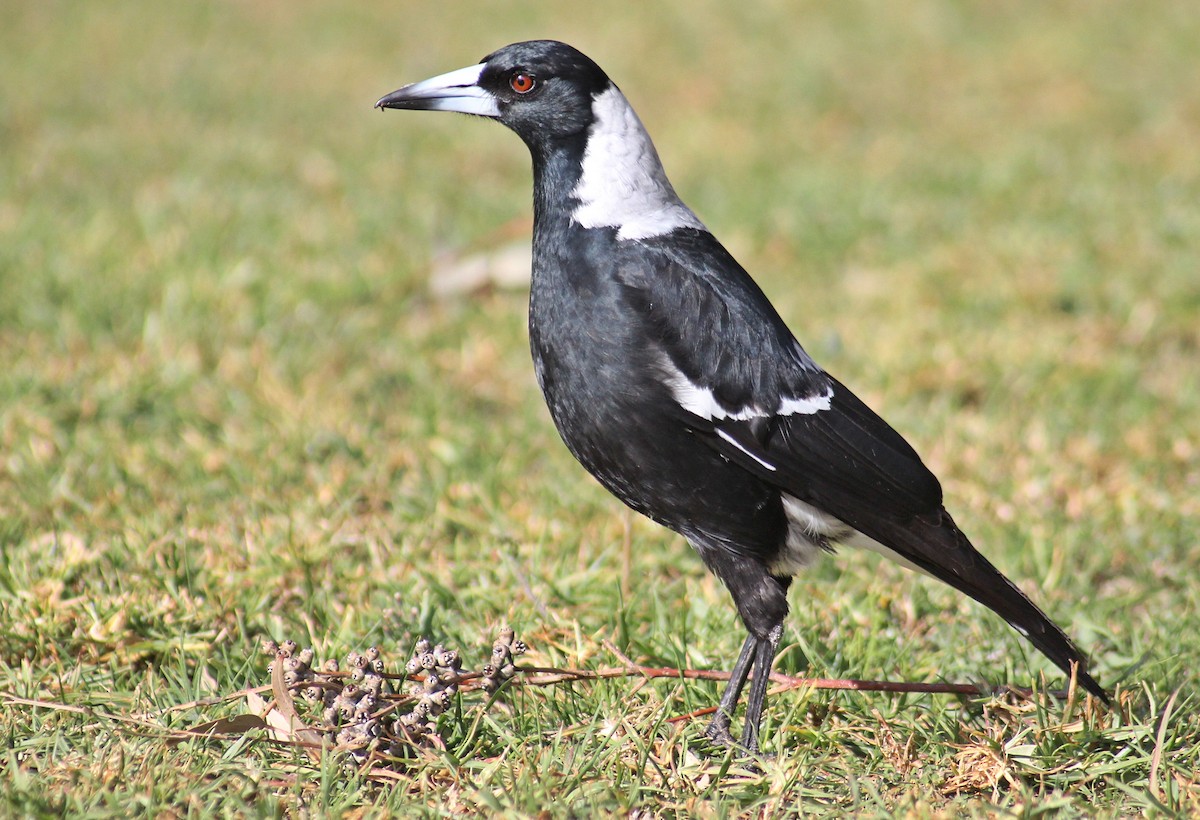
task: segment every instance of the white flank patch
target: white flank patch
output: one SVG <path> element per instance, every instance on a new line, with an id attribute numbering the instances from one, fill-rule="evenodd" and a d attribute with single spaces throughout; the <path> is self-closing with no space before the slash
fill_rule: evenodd
<path id="1" fill-rule="evenodd" d="M 719 403 L 711 389 L 694 383 L 663 355 L 662 365 L 666 382 L 677 402 L 688 412 L 711 421 L 731 420 L 738 421 L 796 414 L 809 415 L 830 409 L 833 392 L 831 385 L 824 394 L 805 397 L 781 397 L 777 407 L 770 410 L 754 405 L 746 406 L 734 411 L 727 410 Z"/>
<path id="2" fill-rule="evenodd" d="M 931 577 L 927 572 L 890 548 L 854 529 L 840 520 L 784 492 L 782 499 L 789 526 L 789 530 L 784 552 L 769 568 L 772 573 L 783 576 L 795 575 L 821 553 L 823 544 L 837 543 L 854 548 L 872 551 L 906 568 Z"/>
<path id="3" fill-rule="evenodd" d="M 580 203 L 572 213 L 573 220 L 584 228 L 615 227 L 620 240 L 644 239 L 665 234 L 679 228 L 704 229 L 704 225 L 678 197 L 667 177 L 649 135 L 622 93 L 613 85 L 606 90 L 593 98 L 592 108 L 595 121 L 591 127 L 583 161 L 581 179 L 572 194 Z"/>
<path id="4" fill-rule="evenodd" d="M 771 573 L 780 576 L 794 576 L 823 552 L 825 546 L 853 531 L 839 520 L 796 498 L 784 493 L 781 498 L 788 521 L 788 533 L 783 553 L 768 568 Z"/>
<path id="5" fill-rule="evenodd" d="M 930 577 L 935 577 L 903 556 L 879 542 L 853 529 L 852 534 L 842 542 L 847 546 L 872 551 L 908 569 Z"/>

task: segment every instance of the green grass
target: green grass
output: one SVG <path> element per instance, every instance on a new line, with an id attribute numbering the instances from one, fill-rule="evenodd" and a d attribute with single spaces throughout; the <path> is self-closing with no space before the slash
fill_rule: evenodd
<path id="1" fill-rule="evenodd" d="M 634 12 L 599 4 L 321 4 L 304 1 L 252 3 L 9 4 L 0 35 L 0 728 L 5 739 L 0 814 L 334 814 L 343 812 L 762 815 L 790 810 L 925 815 L 1200 813 L 1198 516 L 1200 507 L 1200 89 L 1194 79 L 1200 20 L 1189 3 L 692 4 Z M 757 773 L 695 755 L 701 724 L 662 721 L 715 702 L 716 684 L 621 680 L 515 692 L 471 737 L 386 789 L 267 742 L 167 744 L 162 734 L 243 710 L 243 703 L 171 708 L 267 682 L 258 636 L 292 637 L 328 658 L 377 642 L 388 650 L 422 630 L 473 655 L 503 622 L 532 644 L 531 662 L 593 668 L 618 663 L 605 641 L 643 662 L 727 669 L 742 640 L 732 605 L 679 537 L 628 516 L 573 463 L 552 429 L 531 376 L 521 292 L 431 299 L 425 278 L 437 252 L 474 245 L 529 210 L 528 158 L 518 139 L 492 124 L 441 115 L 376 114 L 372 101 L 401 84 L 461 66 L 510 41 L 540 35 L 572 41 L 604 64 L 640 110 L 681 193 L 760 281 L 811 352 L 909 437 L 943 480 L 950 509 L 980 547 L 1085 645 L 1121 705 L 1113 711 L 909 695 L 789 692 L 769 703 L 764 744 L 779 757 Z M 1059 685 L 1060 677 L 999 620 L 947 589 L 861 554 L 841 554 L 797 581 L 779 670 L 824 676 Z"/>

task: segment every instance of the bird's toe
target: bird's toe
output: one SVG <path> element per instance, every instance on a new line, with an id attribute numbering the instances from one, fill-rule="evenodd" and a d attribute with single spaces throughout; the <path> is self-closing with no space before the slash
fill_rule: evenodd
<path id="1" fill-rule="evenodd" d="M 704 735 L 713 746 L 723 749 L 734 748 L 739 745 L 730 730 L 730 725 L 728 719 L 721 719 L 722 716 L 713 720 L 705 729 Z"/>

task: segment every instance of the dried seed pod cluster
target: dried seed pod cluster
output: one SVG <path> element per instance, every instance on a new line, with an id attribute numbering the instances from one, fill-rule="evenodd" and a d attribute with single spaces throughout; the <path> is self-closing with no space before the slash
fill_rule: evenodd
<path id="1" fill-rule="evenodd" d="M 308 702 L 321 704 L 320 719 L 313 728 L 321 733 L 328 742 L 347 747 L 351 760 L 361 763 L 371 751 L 400 757 L 407 749 L 385 723 L 380 714 L 386 699 L 395 694 L 390 682 L 384 677 L 386 670 L 378 647 L 371 647 L 363 654 L 351 651 L 345 659 L 345 672 L 336 659 L 329 659 L 317 669 L 313 668 L 314 651 L 310 648 L 299 649 L 294 641 L 288 640 L 278 643 L 270 639 L 262 641 L 263 652 L 276 656 L 267 671 L 273 674 L 275 663 L 283 663 L 283 681 L 288 690 L 300 692 Z"/>
<path id="2" fill-rule="evenodd" d="M 323 686 L 317 680 L 317 673 L 312 667 L 315 652 L 310 648 L 300 649 L 295 641 L 288 639 L 279 644 L 269 638 L 262 641 L 262 651 L 276 658 L 267 667 L 268 674 L 273 675 L 275 663 L 283 663 L 283 682 L 291 689 L 299 688 L 301 684 L 312 682 L 312 686 L 303 687 L 300 691 L 310 700 L 320 700 L 323 696 Z"/>
<path id="3" fill-rule="evenodd" d="M 349 747 L 350 758 L 361 763 L 370 752 L 396 757 L 403 756 L 406 750 L 391 726 L 392 719 L 382 709 L 386 704 L 384 700 L 395 693 L 386 677 L 386 667 L 379 649 L 373 645 L 361 654 L 352 650 L 345 658 L 345 670 L 341 678 L 344 684 L 332 698 L 326 695 L 323 722 L 328 731 L 336 728 L 334 739 L 342 747 Z"/>
<path id="4" fill-rule="evenodd" d="M 454 696 L 458 693 L 462 667 L 458 652 L 439 644 L 431 646 L 429 639 L 422 638 L 416 642 L 412 656 L 406 664 L 405 672 L 414 682 L 409 688 L 409 693 L 414 701 L 412 708 L 397 718 L 397 723 L 405 735 L 416 745 L 422 745 L 437 737 L 437 719 L 452 703 Z"/>
<path id="5" fill-rule="evenodd" d="M 523 641 L 515 639 L 515 632 L 509 627 L 504 627 L 493 645 L 491 661 L 481 669 L 481 686 L 490 693 L 494 692 L 504 683 L 512 678 L 517 673 L 514 661 L 515 657 L 525 653 L 528 647 Z"/>
<path id="6" fill-rule="evenodd" d="M 308 716 L 307 727 L 347 752 L 349 761 L 359 765 L 371 758 L 408 758 L 415 748 L 445 745 L 437 721 L 452 705 L 464 681 L 479 681 L 472 686 L 492 692 L 516 674 L 514 658 L 528 649 L 507 626 L 493 645 L 490 662 L 477 673 L 464 670 L 459 652 L 423 638 L 417 641 L 402 674 L 389 674 L 379 648 L 371 647 L 363 653 L 350 652 L 341 664 L 332 658 L 316 666 L 313 649 L 302 649 L 293 641 L 263 640 L 262 651 L 274 657 L 267 671 L 273 675 L 275 664 L 282 664 L 282 680 L 289 693 L 300 692 L 304 699 L 293 702 L 294 707 L 301 710 L 303 701 L 313 704 L 314 714 Z M 397 678 L 410 681 L 404 694 L 393 683 Z"/>

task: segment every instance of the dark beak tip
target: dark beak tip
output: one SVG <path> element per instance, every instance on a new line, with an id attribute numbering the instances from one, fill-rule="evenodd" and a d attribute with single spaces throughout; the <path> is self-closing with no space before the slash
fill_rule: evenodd
<path id="1" fill-rule="evenodd" d="M 378 99 L 374 105 L 374 108 L 382 110 L 390 108 L 402 107 L 395 104 L 404 89 L 398 89 Z"/>

